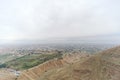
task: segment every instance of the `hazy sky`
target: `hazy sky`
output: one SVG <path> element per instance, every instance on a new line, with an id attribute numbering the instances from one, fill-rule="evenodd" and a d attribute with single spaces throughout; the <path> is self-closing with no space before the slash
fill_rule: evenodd
<path id="1" fill-rule="evenodd" d="M 74 37 L 87 36 L 113 34 L 120 34 L 120 0 L 0 0 L 0 40 L 8 40 L 6 41 L 15 40 L 22 40 L 26 39 L 30 40 L 34 39 L 38 40 L 36 39 L 56 38 L 55 37 L 59 38 L 64 37 Z"/>

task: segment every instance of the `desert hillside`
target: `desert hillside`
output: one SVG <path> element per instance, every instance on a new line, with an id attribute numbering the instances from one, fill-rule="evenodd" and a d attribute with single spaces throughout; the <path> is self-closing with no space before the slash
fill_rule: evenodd
<path id="1" fill-rule="evenodd" d="M 73 58 L 71 58 L 72 61 L 68 58 L 60 60 L 55 60 L 44 63 L 43 64 L 36 67 L 23 72 L 17 79 L 18 80 L 120 80 L 120 47 L 116 47 L 116 48 L 109 49 L 107 50 L 90 57 L 86 56 L 87 57 L 77 58 L 81 56 L 76 56 Z M 42 73 L 40 72 L 43 71 Z"/>
<path id="2" fill-rule="evenodd" d="M 15 74 L 12 70 L 8 69 L 0 69 L 0 80 L 15 80 L 16 79 L 16 75 Z"/>
<path id="3" fill-rule="evenodd" d="M 23 71 L 21 75 L 16 79 L 21 80 L 39 80 L 41 76 L 42 75 L 48 72 L 50 71 L 48 70 L 61 69 L 74 63 L 80 60 L 81 60 L 81 62 L 85 60 L 85 59 L 89 57 L 89 55 L 88 54 L 80 53 L 73 53 L 71 54 L 67 54 L 63 56 L 64 57 L 59 59 L 57 58 L 56 58 L 52 60 L 50 60 L 42 64 L 40 64 L 40 65 L 27 70 Z"/>

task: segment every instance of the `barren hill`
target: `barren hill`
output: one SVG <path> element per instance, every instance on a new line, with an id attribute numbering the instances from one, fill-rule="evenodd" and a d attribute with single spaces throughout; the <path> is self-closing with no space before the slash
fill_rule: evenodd
<path id="1" fill-rule="evenodd" d="M 41 64 L 47 66 L 46 69 L 40 67 L 41 65 L 39 67 L 30 69 L 29 69 L 28 73 L 27 71 L 20 75 L 17 80 L 120 80 L 120 47 L 115 47 L 117 48 L 114 48 L 107 50 L 95 55 L 96 56 L 91 56 L 90 58 L 86 58 L 82 59 L 83 58 L 78 58 L 79 60 L 74 61 L 75 59 L 71 63 L 67 63 L 66 60 L 68 59 L 64 60 L 56 60 L 50 63 L 53 63 L 51 64 Z M 41 73 L 41 71 L 42 70 L 45 72 Z M 56 65 L 60 65 L 58 66 L 56 68 Z M 69 58 L 68 61 L 69 62 Z M 53 65 L 55 66 L 52 66 Z"/>

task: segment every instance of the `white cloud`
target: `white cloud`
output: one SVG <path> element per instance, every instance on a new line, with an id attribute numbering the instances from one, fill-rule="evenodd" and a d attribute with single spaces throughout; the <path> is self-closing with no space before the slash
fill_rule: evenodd
<path id="1" fill-rule="evenodd" d="M 112 34 L 120 32 L 120 27 L 119 29 L 120 24 L 119 21 L 120 21 L 119 0 L 73 0 L 3 0 L 5 1 L 0 1 L 0 39 L 9 39 L 7 40 L 14 39 L 14 40 L 21 39 L 42 39 L 50 37 L 70 37 L 95 35 L 104 34 Z"/>

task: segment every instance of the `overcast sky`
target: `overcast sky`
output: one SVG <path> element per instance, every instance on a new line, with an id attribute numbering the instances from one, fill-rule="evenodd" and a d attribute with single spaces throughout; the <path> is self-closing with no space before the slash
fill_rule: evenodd
<path id="1" fill-rule="evenodd" d="M 120 0 L 0 0 L 0 40 L 8 40 L 6 41 L 15 40 L 25 40 L 23 39 L 31 40 L 33 39 L 34 40 L 52 38 L 71 37 L 90 36 L 98 35 L 115 34 L 120 34 Z"/>

